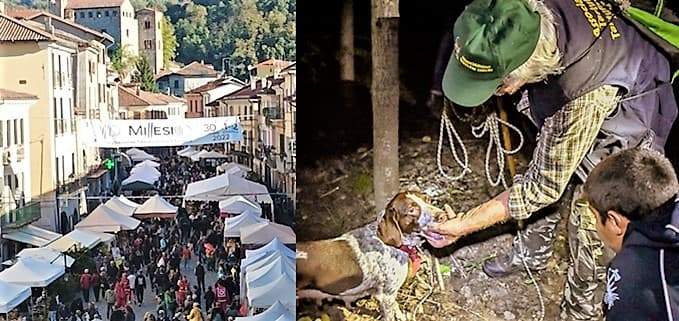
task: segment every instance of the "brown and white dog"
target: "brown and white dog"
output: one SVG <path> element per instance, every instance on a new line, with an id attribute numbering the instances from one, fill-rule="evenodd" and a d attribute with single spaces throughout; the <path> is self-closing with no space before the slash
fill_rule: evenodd
<path id="1" fill-rule="evenodd" d="M 396 301 L 397 292 L 405 282 L 409 272 L 409 254 L 401 249 L 404 243 L 410 243 L 427 223 L 445 214 L 445 212 L 429 204 L 428 197 L 420 192 L 399 192 L 387 205 L 382 215 L 374 222 L 346 233 L 334 239 L 297 243 L 297 299 L 316 299 L 318 303 L 324 299 L 341 299 L 348 305 L 355 300 L 372 295 L 379 301 L 383 320 L 406 320 L 405 315 L 401 311 Z"/>

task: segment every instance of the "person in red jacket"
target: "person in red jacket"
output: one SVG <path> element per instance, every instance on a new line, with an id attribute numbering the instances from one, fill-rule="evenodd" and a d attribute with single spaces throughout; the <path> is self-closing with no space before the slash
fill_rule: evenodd
<path id="1" fill-rule="evenodd" d="M 85 269 L 83 274 L 81 275 L 80 280 L 80 286 L 82 291 L 83 299 L 84 302 L 89 302 L 89 297 L 91 285 L 91 276 L 88 269 Z"/>

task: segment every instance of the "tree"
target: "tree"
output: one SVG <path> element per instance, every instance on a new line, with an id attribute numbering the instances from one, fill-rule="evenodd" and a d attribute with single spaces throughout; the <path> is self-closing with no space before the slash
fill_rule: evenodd
<path id="1" fill-rule="evenodd" d="M 135 65 L 136 70 L 132 78 L 133 82 L 140 84 L 140 89 L 147 91 L 154 92 L 158 92 L 157 86 L 155 82 L 154 74 L 146 57 L 142 55 L 137 61 Z"/>
<path id="2" fill-rule="evenodd" d="M 118 46 L 113 52 L 111 56 L 111 65 L 114 70 L 120 75 L 121 79 L 126 79 L 134 67 L 136 59 L 136 57 L 130 53 L 127 47 L 122 47 Z"/>
<path id="3" fill-rule="evenodd" d="M 162 38 L 163 42 L 163 66 L 167 67 L 172 60 L 176 57 L 177 43 L 175 36 L 175 32 L 174 27 L 167 18 L 168 17 L 163 17 L 161 25 Z"/>
<path id="4" fill-rule="evenodd" d="M 384 208 L 390 198 L 398 192 L 399 186 L 398 128 L 399 100 L 398 33 L 399 14 L 398 1 L 388 0 L 372 0 L 371 31 L 372 73 L 372 82 L 371 86 L 372 96 L 373 126 L 373 183 L 375 195 L 375 208 Z"/>

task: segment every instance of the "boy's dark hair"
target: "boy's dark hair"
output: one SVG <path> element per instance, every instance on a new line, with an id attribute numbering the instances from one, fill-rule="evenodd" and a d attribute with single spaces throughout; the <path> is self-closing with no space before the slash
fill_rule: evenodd
<path id="1" fill-rule="evenodd" d="M 602 222 L 606 221 L 608 211 L 613 210 L 623 215 L 632 221 L 641 219 L 674 197 L 677 192 L 679 185 L 676 174 L 669 160 L 658 152 L 643 148 L 634 148 L 621 151 L 601 161 L 592 171 L 588 177 L 584 187 L 585 194 L 591 206 L 598 211 Z"/>

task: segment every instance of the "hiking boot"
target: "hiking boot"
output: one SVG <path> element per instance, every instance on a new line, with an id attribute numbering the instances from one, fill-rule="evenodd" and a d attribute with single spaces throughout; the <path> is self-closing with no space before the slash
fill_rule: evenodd
<path id="1" fill-rule="evenodd" d="M 508 276 L 523 269 L 523 267 L 519 259 L 514 260 L 514 255 L 505 254 L 486 260 L 483 265 L 482 268 L 485 274 L 492 278 L 499 278 Z"/>

